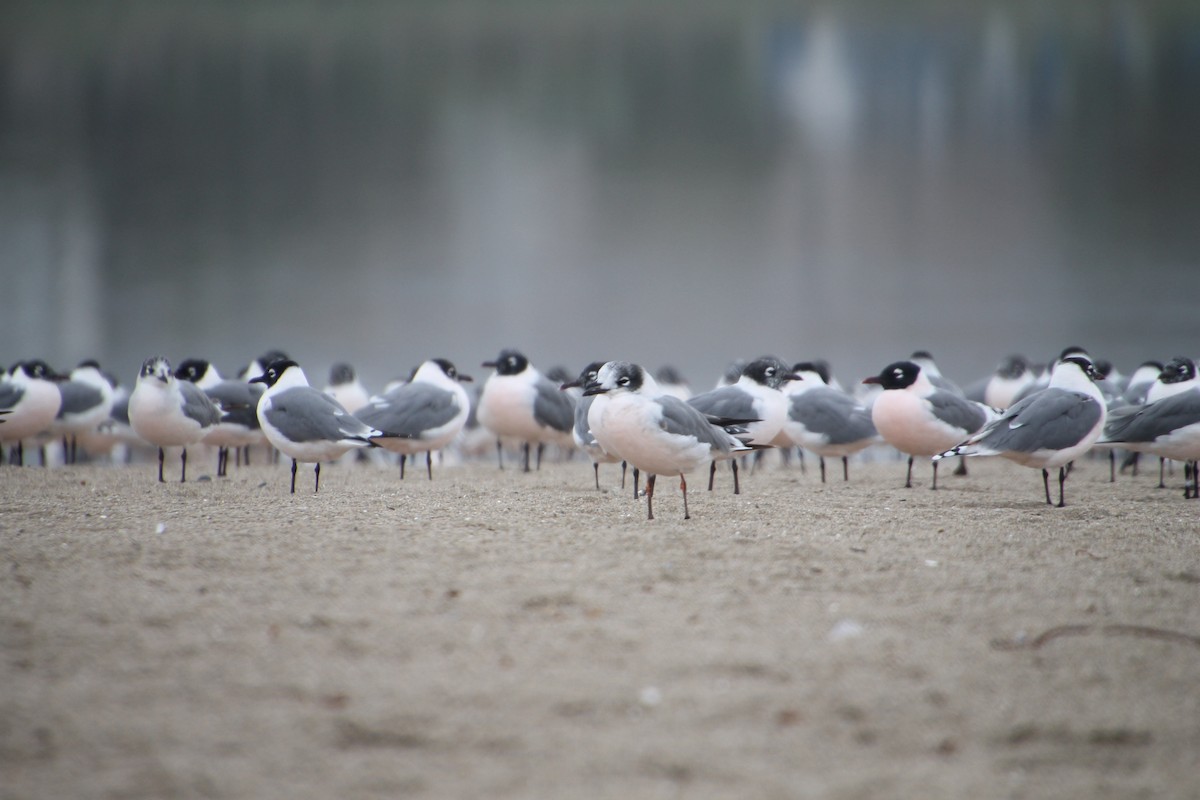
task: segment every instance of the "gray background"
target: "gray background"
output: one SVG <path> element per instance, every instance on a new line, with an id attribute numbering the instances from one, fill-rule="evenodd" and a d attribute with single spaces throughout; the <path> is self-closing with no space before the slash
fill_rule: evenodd
<path id="1" fill-rule="evenodd" d="M 856 380 L 918 347 L 931 349 L 950 376 L 967 383 L 1014 350 L 1045 360 L 1066 344 L 1082 344 L 1128 371 L 1144 358 L 1199 353 L 1200 13 L 1192 3 L 837 3 L 361 3 L 7 2 L 0 18 L 0 361 L 42 355 L 61 367 L 93 355 L 128 381 L 146 355 L 208 356 L 228 373 L 268 346 L 288 349 L 322 385 L 330 361 L 349 358 L 375 386 L 430 355 L 448 356 L 470 373 L 502 346 L 519 346 L 543 367 L 609 357 L 678 365 L 698 385 L 709 386 L 729 359 L 772 351 L 788 359 L 829 357 L 843 379 Z"/>

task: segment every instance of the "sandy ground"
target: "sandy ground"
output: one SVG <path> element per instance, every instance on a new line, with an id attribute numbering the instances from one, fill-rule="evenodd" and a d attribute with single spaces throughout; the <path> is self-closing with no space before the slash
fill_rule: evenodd
<path id="1" fill-rule="evenodd" d="M 590 464 L 556 462 L 531 475 L 477 464 L 439 470 L 434 481 L 359 465 L 326 468 L 320 494 L 288 495 L 285 468 L 245 467 L 226 479 L 157 484 L 153 466 L 0 470 L 0 798 L 396 798 L 783 798 L 1200 797 L 1200 505 L 1146 474 L 1110 485 L 1101 462 L 1086 463 L 1068 481 L 1068 509 L 1045 507 L 1038 473 L 1004 462 L 974 461 L 968 478 L 942 476 L 943 489 L 903 489 L 900 462 L 854 465 L 848 485 L 777 467 L 747 477 L 737 497 L 724 470 L 712 494 L 695 477 L 687 522 L 671 480 L 660 481 L 654 522 L 644 520 L 645 505 L 617 491 L 618 468 L 602 467 L 603 492 L 593 489 Z M 194 458 L 193 476 L 212 469 Z"/>

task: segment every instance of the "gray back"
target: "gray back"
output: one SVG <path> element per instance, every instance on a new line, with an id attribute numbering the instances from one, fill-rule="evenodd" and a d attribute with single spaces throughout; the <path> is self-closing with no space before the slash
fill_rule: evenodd
<path id="1" fill-rule="evenodd" d="M 981 439 L 982 444 L 999 451 L 1032 452 L 1042 449 L 1065 449 L 1079 443 L 1083 437 L 1100 420 L 1102 405 L 1088 394 L 1052 387 L 1030 396 L 1008 409 L 1002 417 L 990 424 Z"/>
<path id="2" fill-rule="evenodd" d="M 975 433 L 983 426 L 987 419 L 987 414 L 979 405 L 967 400 L 960 395 L 944 390 L 937 390 L 926 399 L 930 402 L 933 413 L 939 420 L 962 430 L 967 434 Z"/>
<path id="3" fill-rule="evenodd" d="M 869 411 L 860 405 L 851 397 L 839 391 L 825 387 L 817 387 L 790 398 L 789 414 L 792 419 L 803 424 L 810 431 L 826 436 L 830 444 L 835 445 L 857 442 L 874 437 L 877 433 Z"/>
<path id="4" fill-rule="evenodd" d="M 208 396 L 193 383 L 181 380 L 177 382 L 183 399 L 181 408 L 186 417 L 197 422 L 203 427 L 209 427 L 219 422 L 221 414 L 219 409 Z"/>
<path id="5" fill-rule="evenodd" d="M 405 438 L 420 438 L 426 431 L 437 428 L 450 422 L 460 410 L 452 392 L 427 383 L 418 382 L 403 385 L 384 396 L 369 403 L 355 414 L 359 420 L 376 429 Z"/>
<path id="6" fill-rule="evenodd" d="M 688 403 L 673 396 L 665 395 L 654 399 L 662 407 L 662 418 L 660 425 L 666 432 L 677 435 L 693 436 L 699 441 L 710 445 L 722 453 L 729 453 L 737 443 L 736 439 L 722 429 L 711 424 L 703 412 Z"/>
<path id="7" fill-rule="evenodd" d="M 298 443 L 321 441 L 336 441 L 346 438 L 366 439 L 373 431 L 367 424 L 349 414 L 343 407 L 330 397 L 311 387 L 298 386 L 276 394 L 271 399 L 271 406 L 265 413 L 268 422 L 288 439 Z"/>
<path id="8" fill-rule="evenodd" d="M 558 431 L 566 433 L 571 432 L 574 421 L 574 403 L 570 396 L 551 381 L 543 377 L 539 379 L 536 385 L 536 394 L 534 404 L 534 418 L 539 425 L 552 428 Z"/>
<path id="9" fill-rule="evenodd" d="M 732 386 L 726 386 L 693 396 L 686 402 L 708 416 L 733 420 L 754 421 L 758 418 L 753 403 L 754 398 L 742 389 Z"/>
<path id="10" fill-rule="evenodd" d="M 256 429 L 260 426 L 257 417 L 257 402 L 266 388 L 260 383 L 248 383 L 240 381 L 221 381 L 204 392 L 219 405 L 222 412 L 221 421 L 241 425 L 249 429 Z"/>
<path id="11" fill-rule="evenodd" d="M 2 382 L 0 385 L 0 409 L 12 409 L 23 397 L 25 393 L 24 387 L 14 382 Z"/>
<path id="12" fill-rule="evenodd" d="M 61 418 L 67 413 L 80 413 L 100 405 L 103 400 L 103 396 L 99 389 L 91 385 L 78 381 L 70 380 L 57 384 L 62 397 L 62 401 L 57 417 Z"/>
<path id="13" fill-rule="evenodd" d="M 1200 422 L 1200 391 L 1189 390 L 1143 406 L 1133 406 L 1121 408 L 1110 412 L 1104 435 L 1106 441 L 1133 443 L 1148 443 L 1183 427 Z"/>

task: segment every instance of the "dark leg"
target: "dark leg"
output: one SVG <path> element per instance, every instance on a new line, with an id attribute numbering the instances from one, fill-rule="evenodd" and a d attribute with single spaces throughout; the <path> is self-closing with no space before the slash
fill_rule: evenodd
<path id="1" fill-rule="evenodd" d="M 843 468 L 844 482 L 848 482 L 848 457 L 844 456 L 842 458 Z"/>
<path id="2" fill-rule="evenodd" d="M 1065 507 L 1064 494 L 1064 486 L 1068 471 L 1066 467 L 1060 467 L 1059 480 L 1059 500 L 1058 507 L 1060 508 Z"/>
<path id="3" fill-rule="evenodd" d="M 634 485 L 633 490 L 634 499 L 637 500 L 639 495 L 639 488 L 640 470 L 636 467 L 633 468 L 633 481 Z"/>
<path id="4" fill-rule="evenodd" d="M 427 454 L 427 476 L 429 480 L 432 480 L 432 451 L 428 449 Z"/>
<path id="5" fill-rule="evenodd" d="M 244 462 L 245 466 L 249 467 L 251 462 L 250 461 L 250 455 L 251 449 L 248 444 L 244 449 Z"/>
<path id="6" fill-rule="evenodd" d="M 218 448 L 218 477 L 223 477 L 226 475 L 226 471 L 228 456 L 228 448 L 223 446 Z"/>
<path id="7" fill-rule="evenodd" d="M 61 444 L 64 464 L 71 464 L 70 458 L 69 440 L 66 434 L 63 434 Z"/>
<path id="8" fill-rule="evenodd" d="M 158 448 L 158 479 L 160 483 L 165 482 L 163 474 L 164 458 L 165 456 L 163 447 Z"/>
<path id="9" fill-rule="evenodd" d="M 597 490 L 600 490 L 599 477 L 599 466 L 598 462 L 593 462 L 594 471 L 595 479 L 595 485 Z"/>
<path id="10" fill-rule="evenodd" d="M 1042 471 L 1046 500 L 1047 504 L 1053 505 L 1053 502 L 1051 498 L 1049 487 L 1049 471 L 1043 468 Z"/>
<path id="11" fill-rule="evenodd" d="M 295 485 L 297 469 L 297 463 L 296 459 L 292 459 L 291 478 L 291 494 L 295 494 Z"/>
<path id="12" fill-rule="evenodd" d="M 957 476 L 964 476 L 968 475 L 967 461 L 965 457 L 960 457 L 960 461 L 958 466 L 953 474 Z"/>
<path id="13" fill-rule="evenodd" d="M 1160 477 L 1158 487 L 1156 488 L 1165 489 L 1166 487 L 1164 479 L 1165 475 L 1165 467 L 1167 459 L 1160 457 Z"/>
<path id="14" fill-rule="evenodd" d="M 73 433 L 70 440 L 70 463 L 73 465 L 77 463 L 77 441 L 76 437 Z"/>
<path id="15" fill-rule="evenodd" d="M 523 471 L 527 473 L 531 471 L 530 464 L 530 453 L 531 447 L 529 442 L 525 442 L 523 446 L 524 464 Z"/>
<path id="16" fill-rule="evenodd" d="M 804 451 L 802 447 L 797 447 L 796 452 L 800 465 L 801 473 L 806 475 L 806 467 Z"/>
<path id="17" fill-rule="evenodd" d="M 740 489 L 738 469 L 738 461 L 735 457 L 731 462 L 734 479 L 734 494 L 736 495 L 740 494 Z"/>
<path id="18" fill-rule="evenodd" d="M 622 461 L 621 466 L 622 472 L 621 489 L 624 490 L 626 485 L 626 477 L 627 469 L 628 465 L 626 461 Z"/>
<path id="19" fill-rule="evenodd" d="M 911 455 L 908 459 L 907 471 L 905 488 L 912 488 L 911 478 L 912 472 L 913 462 L 913 458 Z"/>
<path id="20" fill-rule="evenodd" d="M 187 456 L 186 447 L 183 446 L 181 454 L 181 483 L 186 482 L 186 470 Z"/>
<path id="21" fill-rule="evenodd" d="M 403 480 L 405 475 L 405 467 L 407 458 L 406 454 L 401 453 L 399 457 L 400 479 Z"/>
<path id="22" fill-rule="evenodd" d="M 498 465 L 499 469 L 503 470 L 502 444 L 499 438 L 498 438 L 496 443 L 496 447 L 498 460 Z"/>
<path id="23" fill-rule="evenodd" d="M 319 493 L 319 485 L 320 465 L 319 461 L 315 464 L 314 471 L 315 476 L 314 489 L 314 494 Z"/>
<path id="24" fill-rule="evenodd" d="M 688 510 L 687 497 L 687 487 L 685 478 L 683 474 L 680 474 L 680 486 L 683 498 L 684 510 L 685 512 L 684 519 L 690 519 L 690 515 Z"/>
<path id="25" fill-rule="evenodd" d="M 711 491 L 713 490 L 714 480 L 716 467 L 715 465 L 715 461 L 710 463 L 710 473 L 708 486 L 708 490 Z"/>
<path id="26" fill-rule="evenodd" d="M 931 489 L 936 491 L 937 487 L 937 482 L 938 462 L 933 460 L 932 465 L 932 471 L 933 473 Z"/>
<path id="27" fill-rule="evenodd" d="M 1115 483 L 1116 469 L 1115 449 L 1110 447 L 1108 456 L 1110 467 L 1110 483 Z"/>
<path id="28" fill-rule="evenodd" d="M 823 456 L 819 456 L 819 463 L 821 478 L 821 482 L 824 484 L 826 481 L 826 468 L 825 461 Z"/>
<path id="29" fill-rule="evenodd" d="M 648 520 L 653 520 L 654 518 L 652 510 L 652 499 L 656 476 L 657 475 L 651 474 L 647 476 L 646 489 L 646 494 L 648 513 Z"/>
<path id="30" fill-rule="evenodd" d="M 544 442 L 539 442 L 536 449 L 536 469 L 540 472 L 540 467 L 545 446 Z"/>

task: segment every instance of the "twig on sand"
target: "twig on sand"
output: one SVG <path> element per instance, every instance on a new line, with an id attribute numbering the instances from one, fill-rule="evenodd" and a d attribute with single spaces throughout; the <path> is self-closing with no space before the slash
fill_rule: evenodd
<path id="1" fill-rule="evenodd" d="M 1147 626 L 1120 624 L 1110 624 L 1105 626 L 1083 625 L 1065 625 L 1053 627 L 1032 638 L 1021 636 L 1011 639 L 994 639 L 990 644 L 993 649 L 1002 650 L 1035 650 L 1058 638 L 1087 635 L 1098 631 L 1107 636 L 1130 636 L 1140 638 L 1151 639 L 1189 645 L 1200 648 L 1200 636 L 1177 631 Z"/>

